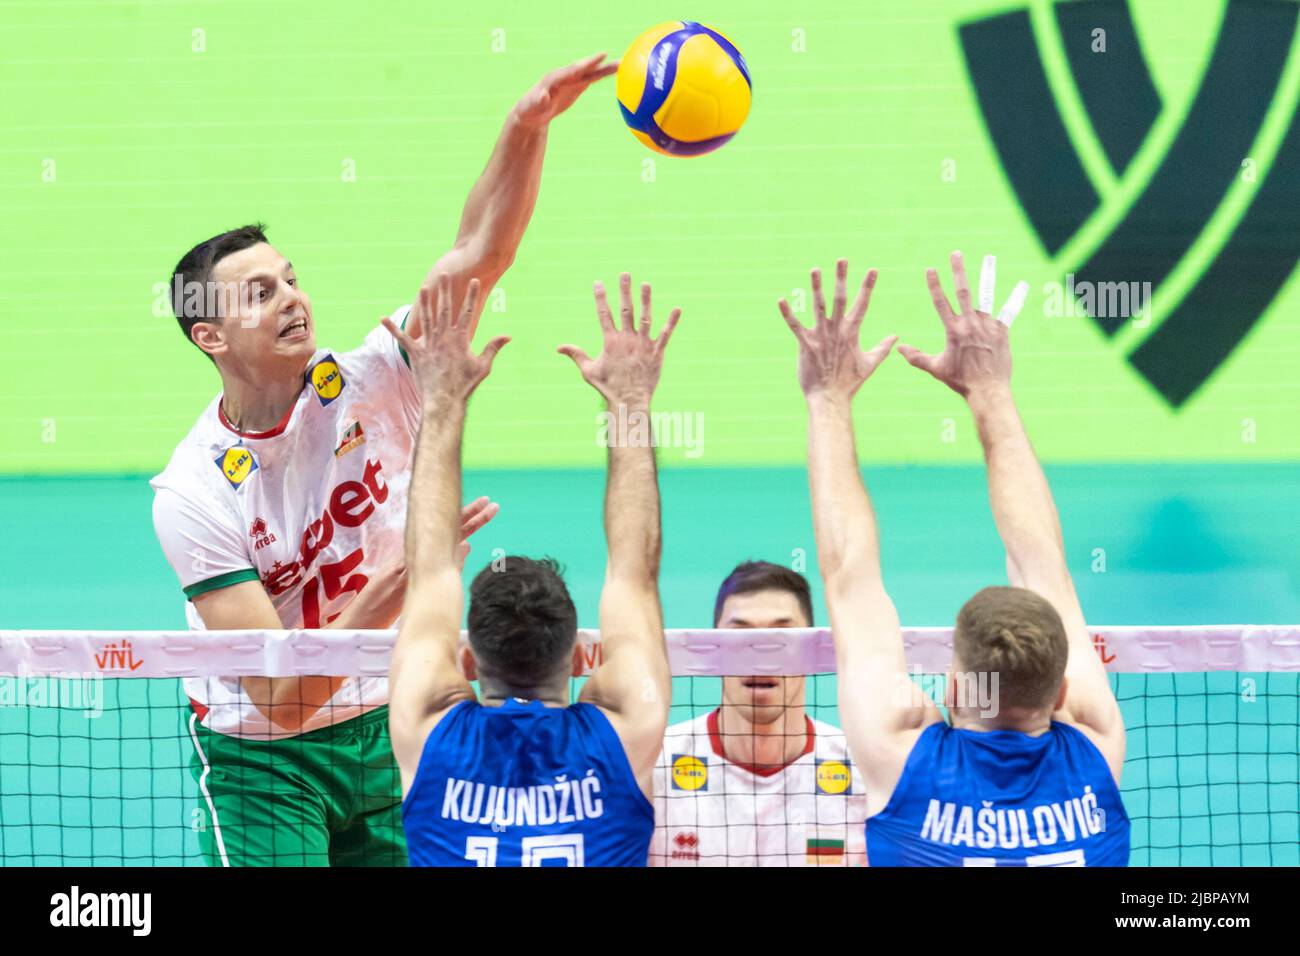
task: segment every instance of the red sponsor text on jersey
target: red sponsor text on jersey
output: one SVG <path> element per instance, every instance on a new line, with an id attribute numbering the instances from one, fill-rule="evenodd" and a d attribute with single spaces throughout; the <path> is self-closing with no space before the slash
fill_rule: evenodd
<path id="1" fill-rule="evenodd" d="M 374 512 L 376 504 L 383 504 L 389 496 L 389 488 L 379 480 L 382 464 L 379 460 L 367 460 L 361 481 L 347 480 L 337 485 L 330 494 L 328 504 L 320 517 L 309 524 L 303 534 L 297 559 L 286 565 L 276 564 L 261 580 L 271 596 L 278 596 L 300 582 L 303 573 L 309 569 L 320 554 L 332 541 L 336 524 L 350 528 L 360 527 Z"/>

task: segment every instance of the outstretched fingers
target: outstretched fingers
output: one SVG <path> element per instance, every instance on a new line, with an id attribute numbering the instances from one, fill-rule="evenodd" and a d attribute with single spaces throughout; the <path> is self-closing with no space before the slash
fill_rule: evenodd
<path id="1" fill-rule="evenodd" d="M 781 298 L 778 302 L 778 308 L 785 322 L 799 341 L 803 343 L 805 339 L 806 329 L 794 314 L 788 302 L 785 298 Z"/>
<path id="2" fill-rule="evenodd" d="M 450 328 L 458 330 L 468 330 L 472 325 L 481 289 L 481 284 L 477 278 L 472 278 L 469 282 L 460 314 Z"/>
<path id="3" fill-rule="evenodd" d="M 620 307 L 620 314 L 622 322 L 622 331 L 634 331 L 634 313 L 631 295 L 631 279 L 629 273 L 621 273 L 619 279 Z"/>
<path id="4" fill-rule="evenodd" d="M 640 290 L 641 314 L 638 331 L 642 336 L 649 337 L 651 326 L 651 286 L 647 283 L 642 283 Z"/>
<path id="5" fill-rule="evenodd" d="M 815 322 L 819 326 L 827 321 L 826 308 L 822 285 L 821 269 L 814 268 L 810 272 L 812 290 L 813 290 Z"/>
<path id="6" fill-rule="evenodd" d="M 558 347 L 557 352 L 570 358 L 585 377 L 586 371 L 592 362 L 591 358 L 581 347 L 571 344 L 566 344 Z"/>
<path id="7" fill-rule="evenodd" d="M 499 351 L 512 339 L 508 336 L 502 335 L 495 337 L 489 341 L 480 354 L 479 358 L 485 360 L 486 364 L 485 374 L 489 371 Z"/>
<path id="8" fill-rule="evenodd" d="M 870 368 L 873 369 L 883 362 L 893 348 L 898 339 L 898 335 L 890 335 L 881 340 L 875 347 L 865 353 Z"/>
<path id="9" fill-rule="evenodd" d="M 615 327 L 603 282 L 596 280 L 593 286 L 597 315 L 603 332 L 607 333 L 615 331 Z"/>
<path id="10" fill-rule="evenodd" d="M 844 317 L 847 301 L 847 285 L 848 263 L 846 259 L 840 258 L 836 264 L 835 286 L 833 294 L 831 320 L 837 322 Z"/>
<path id="11" fill-rule="evenodd" d="M 437 280 L 437 297 L 435 317 L 432 329 L 433 332 L 439 332 L 452 326 L 452 283 L 450 275 L 446 273 L 440 273 Z"/>
<path id="12" fill-rule="evenodd" d="M 412 339 L 408 334 L 392 321 L 391 317 L 385 316 L 381 318 L 381 325 L 392 335 L 397 342 L 399 346 L 409 354 L 414 344 Z"/>
<path id="13" fill-rule="evenodd" d="M 995 300 L 996 276 L 996 255 L 985 255 L 982 264 L 978 296 L 978 311 L 986 316 L 992 315 Z"/>
<path id="14" fill-rule="evenodd" d="M 969 283 L 964 264 L 964 259 L 961 251 L 954 251 L 950 258 L 951 268 L 953 273 L 955 289 L 959 308 L 962 315 L 970 315 L 973 310 Z"/>
<path id="15" fill-rule="evenodd" d="M 925 273 L 927 286 L 931 295 L 933 304 L 942 321 L 947 325 L 952 322 L 955 316 L 943 290 L 936 269 L 930 268 Z"/>
<path id="16" fill-rule="evenodd" d="M 851 334 L 856 335 L 869 306 L 870 298 L 878 277 L 878 270 L 870 269 L 865 275 L 848 315 L 849 329 Z"/>
<path id="17" fill-rule="evenodd" d="M 657 351 L 662 352 L 665 348 L 676 326 L 681 315 L 681 308 L 674 308 L 671 312 L 667 321 L 659 336 L 654 342 Z"/>
<path id="18" fill-rule="evenodd" d="M 910 345 L 904 344 L 898 344 L 897 350 L 910 365 L 933 375 L 937 366 L 938 357 L 924 353 Z"/>

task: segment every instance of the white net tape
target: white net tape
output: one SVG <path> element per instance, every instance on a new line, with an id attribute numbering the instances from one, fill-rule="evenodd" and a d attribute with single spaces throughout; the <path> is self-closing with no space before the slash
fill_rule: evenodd
<path id="1" fill-rule="evenodd" d="M 210 675 L 287 677 L 317 675 L 385 676 L 396 630 L 325 630 L 159 631 L 92 631 L 0 630 L 0 675 L 41 675 L 101 673 L 105 677 L 174 678 Z M 1094 645 L 1111 673 L 1163 673 L 1223 671 L 1300 672 L 1300 625 L 1216 625 L 1151 627 L 1093 627 Z M 677 676 L 834 674 L 834 650 L 829 629 L 675 629 L 666 631 L 671 671 Z M 951 628 L 906 628 L 903 633 L 908 666 L 918 673 L 944 673 L 951 658 Z M 599 631 L 580 630 L 588 672 L 600 663 Z"/>

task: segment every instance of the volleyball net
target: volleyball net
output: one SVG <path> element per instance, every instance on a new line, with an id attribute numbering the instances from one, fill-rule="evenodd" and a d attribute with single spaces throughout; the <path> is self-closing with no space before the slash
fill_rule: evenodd
<path id="1" fill-rule="evenodd" d="M 212 791 L 246 785 L 250 819 L 264 821 L 259 801 L 294 802 L 266 781 L 296 773 L 285 753 L 298 753 L 314 771 L 339 775 L 330 785 L 349 798 L 310 809 L 339 833 L 314 863 L 401 863 L 400 852 L 375 835 L 376 826 L 401 827 L 392 807 L 397 771 L 390 760 L 355 733 L 345 767 L 309 755 L 321 730 L 275 742 L 262 767 L 233 771 L 220 762 L 228 737 L 204 728 L 208 702 L 234 698 L 242 680 L 351 674 L 358 688 L 386 676 L 395 631 L 0 631 L 0 865 L 197 865 L 226 863 Z M 1096 627 L 1093 644 L 1107 667 L 1129 734 L 1121 795 L 1132 824 L 1132 865 L 1300 865 L 1300 626 Z M 674 690 L 670 727 L 713 714 L 722 700 L 722 675 L 807 677 L 802 696 L 808 719 L 837 726 L 834 647 L 826 629 L 702 630 L 667 631 Z M 905 643 L 912 679 L 939 702 L 952 648 L 949 628 L 906 629 Z M 801 810 L 782 820 L 780 802 L 762 811 L 756 827 L 798 828 L 797 862 L 844 861 L 843 848 Z M 774 860 L 702 859 L 691 837 L 678 832 L 657 844 L 661 852 L 703 865 Z M 707 780 L 670 765 L 659 783 L 677 790 L 705 790 Z M 579 632 L 588 671 L 600 663 L 599 633 Z M 823 781 L 818 773 L 819 793 L 852 796 L 854 784 L 846 775 Z M 369 722 L 372 746 L 386 744 L 381 713 Z M 293 830 L 293 807 L 277 818 L 281 829 Z M 573 680 L 574 700 L 583 679 Z"/>

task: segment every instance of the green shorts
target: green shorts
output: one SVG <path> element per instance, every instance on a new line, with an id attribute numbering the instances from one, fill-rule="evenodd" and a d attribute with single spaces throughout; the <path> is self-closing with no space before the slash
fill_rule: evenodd
<path id="1" fill-rule="evenodd" d="M 195 744 L 189 767 L 199 787 L 199 805 L 194 820 L 202 854 L 209 866 L 407 866 L 408 860 L 402 823 L 400 775 L 387 732 L 388 707 L 381 707 L 360 717 L 295 737 L 273 741 L 249 740 L 208 731 L 193 718 L 187 733 Z"/>

